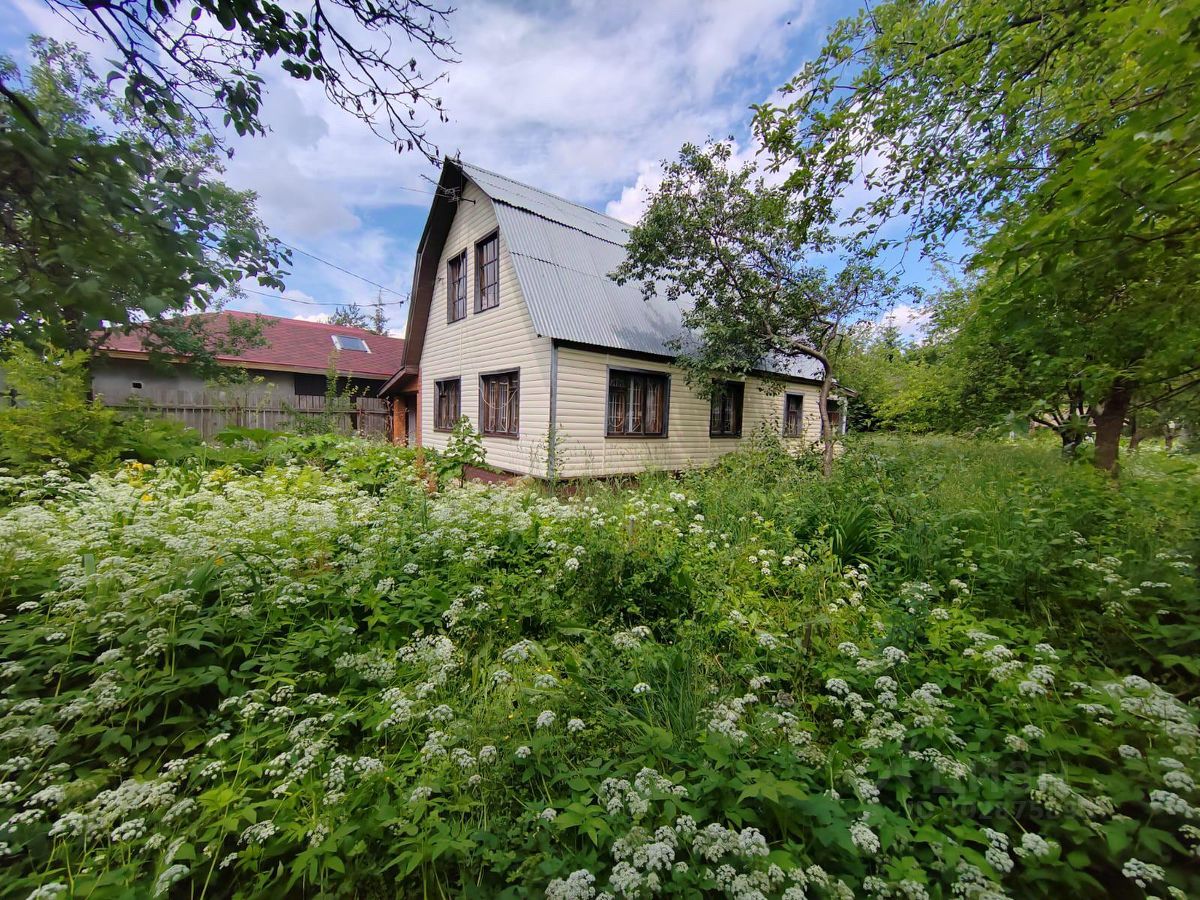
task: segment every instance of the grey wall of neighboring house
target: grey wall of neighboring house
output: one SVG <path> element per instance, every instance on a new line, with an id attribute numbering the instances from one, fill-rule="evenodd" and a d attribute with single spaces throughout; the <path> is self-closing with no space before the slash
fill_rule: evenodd
<path id="1" fill-rule="evenodd" d="M 225 386 L 214 386 L 184 368 L 166 372 L 142 360 L 100 357 L 92 364 L 92 387 L 94 395 L 108 405 L 117 406 L 140 402 L 168 402 L 180 399 L 180 393 L 190 400 L 203 393 L 213 400 L 237 400 L 250 405 L 288 402 L 298 395 L 324 395 L 325 376 L 247 369 L 251 379 L 248 383 Z M 355 396 L 375 396 L 381 381 L 352 379 Z M 302 389 L 297 391 L 298 380 Z M 338 384 L 344 390 L 346 385 Z"/>
<path id="2" fill-rule="evenodd" d="M 105 358 L 95 359 L 92 370 L 92 386 L 94 395 L 107 405 L 122 405 L 139 402 L 157 402 L 177 399 L 179 391 L 192 396 L 211 390 L 221 399 L 242 399 L 256 403 L 293 399 L 295 394 L 293 374 L 250 370 L 253 382 L 222 388 L 210 388 L 203 379 L 192 373 L 182 369 L 173 372 L 163 371 L 142 360 Z M 219 397 L 222 391 L 227 397 Z"/>

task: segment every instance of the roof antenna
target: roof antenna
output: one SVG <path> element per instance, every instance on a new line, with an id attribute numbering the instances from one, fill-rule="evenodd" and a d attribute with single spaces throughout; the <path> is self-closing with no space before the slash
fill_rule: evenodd
<path id="1" fill-rule="evenodd" d="M 472 199 L 464 197 L 460 188 L 442 188 L 439 183 L 423 172 L 420 177 L 430 183 L 434 190 L 434 197 L 443 197 L 454 203 L 461 202 L 469 202 L 474 205 L 476 201 Z M 461 151 L 456 151 L 453 156 L 448 156 L 447 160 L 456 164 L 461 168 Z"/>

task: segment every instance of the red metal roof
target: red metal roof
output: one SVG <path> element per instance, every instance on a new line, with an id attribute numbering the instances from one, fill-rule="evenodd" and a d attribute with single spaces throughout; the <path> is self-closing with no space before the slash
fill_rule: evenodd
<path id="1" fill-rule="evenodd" d="M 198 314 L 209 321 L 205 330 L 212 335 L 227 330 L 228 319 L 257 320 L 261 322 L 264 345 L 248 348 L 235 355 L 217 355 L 218 360 L 251 368 L 260 367 L 277 370 L 299 370 L 322 373 L 328 369 L 331 354 L 337 352 L 337 370 L 339 374 L 373 378 L 388 378 L 401 368 L 403 363 L 404 340 L 380 335 L 363 329 L 236 311 Z M 141 336 L 135 331 L 129 334 L 113 334 L 102 346 L 102 350 L 132 353 L 146 353 Z M 336 348 L 333 338 L 336 334 L 359 338 L 366 342 L 369 352 Z"/>

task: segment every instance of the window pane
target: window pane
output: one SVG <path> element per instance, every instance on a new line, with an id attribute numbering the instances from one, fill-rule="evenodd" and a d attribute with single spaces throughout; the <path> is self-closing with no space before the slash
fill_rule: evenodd
<path id="1" fill-rule="evenodd" d="M 365 340 L 359 337 L 347 335 L 332 335 L 333 342 L 338 349 L 369 352 L 369 348 Z"/>
<path id="2" fill-rule="evenodd" d="M 622 434 L 626 432 L 627 412 L 627 385 L 626 378 L 622 375 L 613 373 L 610 377 L 609 391 L 608 432 L 612 434 Z"/>
<path id="3" fill-rule="evenodd" d="M 667 376 L 648 373 L 618 372 L 610 372 L 608 387 L 607 431 L 609 435 L 633 435 L 660 436 L 666 433 Z"/>
<path id="4" fill-rule="evenodd" d="M 664 392 L 662 382 L 657 378 L 647 377 L 646 401 L 645 434 L 662 434 L 662 405 Z"/>
<path id="5" fill-rule="evenodd" d="M 803 436 L 802 402 L 803 398 L 798 395 L 786 395 L 784 431 L 786 437 L 799 437 Z"/>
<path id="6" fill-rule="evenodd" d="M 630 408 L 628 428 L 630 433 L 639 434 L 644 432 L 645 391 L 646 381 L 645 376 L 635 376 L 630 378 Z"/>
<path id="7" fill-rule="evenodd" d="M 519 431 L 518 373 L 505 373 L 485 376 L 481 380 L 481 390 L 480 394 L 482 430 L 486 433 L 493 434 L 517 435 Z"/>
<path id="8" fill-rule="evenodd" d="M 460 383 L 458 379 L 435 382 L 435 407 L 434 426 L 439 429 L 450 430 L 461 415 L 460 392 Z"/>
<path id="9" fill-rule="evenodd" d="M 447 319 L 452 322 L 462 319 L 466 313 L 466 251 L 448 262 L 447 275 Z"/>
<path id="10" fill-rule="evenodd" d="M 477 288 L 476 309 L 480 311 L 492 308 L 499 305 L 499 269 L 498 236 L 493 236 L 476 246 L 477 273 Z"/>
<path id="11" fill-rule="evenodd" d="M 740 382 L 725 382 L 716 388 L 711 400 L 710 413 L 710 436 L 737 436 L 741 434 L 742 420 L 742 410 L 744 395 L 744 385 Z"/>

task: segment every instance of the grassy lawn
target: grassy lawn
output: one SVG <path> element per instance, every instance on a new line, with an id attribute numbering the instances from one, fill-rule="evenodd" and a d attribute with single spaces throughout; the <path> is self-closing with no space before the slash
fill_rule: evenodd
<path id="1" fill-rule="evenodd" d="M 954 897 L 1181 896 L 1197 893 L 1200 607 L 1193 558 L 1200 540 L 1200 465 L 1148 449 L 1127 463 L 1120 484 L 1039 444 L 874 438 L 853 443 L 830 481 L 766 443 L 699 474 L 644 479 L 635 489 L 589 484 L 564 499 L 533 487 L 431 486 L 413 453 L 347 441 L 313 441 L 240 465 L 126 465 L 81 483 L 56 474 L 0 482 L 9 500 L 0 527 L 0 896 L 509 896 Z"/>

